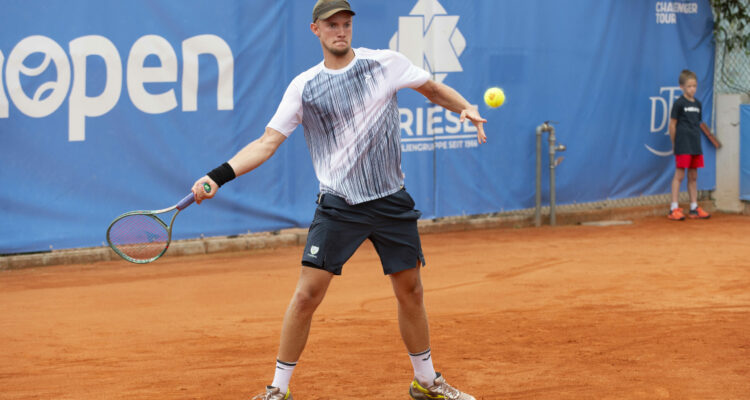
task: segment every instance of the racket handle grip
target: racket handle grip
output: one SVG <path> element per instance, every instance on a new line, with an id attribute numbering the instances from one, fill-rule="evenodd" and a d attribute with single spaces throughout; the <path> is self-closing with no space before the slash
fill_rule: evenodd
<path id="1" fill-rule="evenodd" d="M 195 196 L 191 193 L 190 193 L 181 200 L 180 201 L 176 206 L 177 210 L 182 210 L 190 205 L 195 201 Z M 207 194 L 211 192 L 211 187 L 208 183 L 204 183 L 203 186 L 204 190 Z"/>
<path id="2" fill-rule="evenodd" d="M 177 203 L 176 207 L 178 210 L 182 210 L 192 204 L 195 200 L 193 193 L 190 193 Z"/>

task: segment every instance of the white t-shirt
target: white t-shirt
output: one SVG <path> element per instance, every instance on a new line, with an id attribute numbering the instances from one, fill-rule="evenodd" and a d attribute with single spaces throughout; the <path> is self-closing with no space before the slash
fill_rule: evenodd
<path id="1" fill-rule="evenodd" d="M 396 92 L 405 87 L 415 88 L 424 84 L 430 77 L 429 73 L 415 66 L 402 54 L 389 50 L 375 50 L 360 48 L 354 50 L 355 58 L 345 68 L 334 70 L 326 68 L 322 62 L 297 76 L 289 85 L 277 110 L 267 126 L 289 136 L 301 122 L 321 191 L 343 197 L 350 204 L 356 204 L 384 197 L 398 191 L 403 184 L 403 174 L 401 170 L 400 121 Z"/>

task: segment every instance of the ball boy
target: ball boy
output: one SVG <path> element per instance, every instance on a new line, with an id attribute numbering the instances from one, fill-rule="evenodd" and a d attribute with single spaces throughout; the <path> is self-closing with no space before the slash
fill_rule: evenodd
<path id="1" fill-rule="evenodd" d="M 672 202 L 668 216 L 669 220 L 682 221 L 687 217 L 678 203 L 679 188 L 687 170 L 690 205 L 688 217 L 694 219 L 705 219 L 710 218 L 710 214 L 697 205 L 697 169 L 704 166 L 701 142 L 701 130 L 718 149 L 721 145 L 715 138 L 702 120 L 702 103 L 695 98 L 697 87 L 697 78 L 695 73 L 689 70 L 683 70 L 679 76 L 679 84 L 684 94 L 675 101 L 672 108 L 669 126 L 669 132 L 675 156 L 676 166 L 675 172 L 671 185 Z"/>

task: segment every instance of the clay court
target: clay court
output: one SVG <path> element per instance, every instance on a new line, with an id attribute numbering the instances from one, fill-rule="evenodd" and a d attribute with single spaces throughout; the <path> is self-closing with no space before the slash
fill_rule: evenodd
<path id="1" fill-rule="evenodd" d="M 635 220 L 632 225 L 603 227 L 579 226 L 483 230 L 423 235 L 428 267 L 423 272 L 436 367 L 452 383 L 481 399 L 656 399 L 750 399 L 750 219 L 741 216 L 716 215 L 709 221 L 671 222 L 658 217 Z M 269 250 L 190 257 L 166 257 L 148 266 L 118 261 L 6 271 L 0 272 L 0 399 L 249 399 L 271 381 L 283 313 L 298 277 L 301 246 Z M 335 279 L 314 320 L 310 340 L 291 385 L 295 399 L 406 399 L 412 369 L 397 330 L 395 302 L 388 279 L 383 278 L 373 246 L 366 244 L 345 267 L 343 276 Z"/>

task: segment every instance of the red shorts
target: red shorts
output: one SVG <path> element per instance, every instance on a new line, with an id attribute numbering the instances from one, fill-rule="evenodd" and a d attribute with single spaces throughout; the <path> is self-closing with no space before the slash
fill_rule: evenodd
<path id="1" fill-rule="evenodd" d="M 683 154 L 675 154 L 676 166 L 678 168 L 692 168 L 690 169 L 700 168 L 704 167 L 704 159 L 702 154 L 697 155 Z"/>

